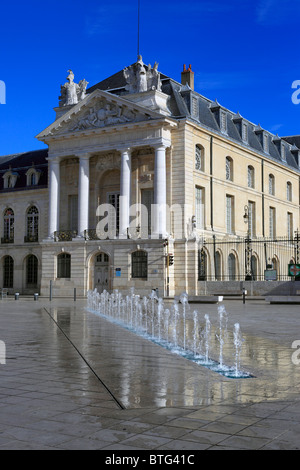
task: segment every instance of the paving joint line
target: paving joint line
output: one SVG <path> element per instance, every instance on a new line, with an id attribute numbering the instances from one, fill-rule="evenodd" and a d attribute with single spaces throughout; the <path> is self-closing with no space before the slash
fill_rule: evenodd
<path id="1" fill-rule="evenodd" d="M 85 358 L 79 349 L 65 332 L 59 324 L 53 317 L 49 311 L 44 307 L 45 312 L 46 312 L 62 333 L 71 345 L 76 351 L 97 379 L 110 395 L 121 410 L 125 410 L 126 408 L 122 403 L 120 400 L 118 400 L 111 390 L 108 387 L 99 376 L 93 368 Z"/>

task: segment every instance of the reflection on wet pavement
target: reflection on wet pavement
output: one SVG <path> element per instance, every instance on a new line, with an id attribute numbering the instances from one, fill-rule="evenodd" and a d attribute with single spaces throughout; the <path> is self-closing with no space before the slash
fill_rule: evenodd
<path id="1" fill-rule="evenodd" d="M 90 369 L 105 385 L 110 392 L 125 408 L 168 407 L 188 407 L 225 402 L 229 404 L 239 404 L 266 400 L 285 400 L 298 394 L 300 377 L 300 369 L 291 362 L 291 343 L 294 339 L 295 329 L 293 324 L 276 334 L 274 325 L 279 330 L 281 319 L 278 312 L 274 314 L 272 327 L 267 316 L 261 316 L 266 309 L 266 304 L 256 305 L 251 317 L 246 315 L 248 306 L 244 307 L 232 302 L 226 306 L 229 315 L 228 328 L 228 340 L 224 348 L 224 361 L 231 365 L 234 361 L 232 345 L 233 325 L 239 319 L 244 340 L 241 358 L 241 367 L 256 377 L 249 379 L 229 379 L 179 356 L 149 341 L 82 308 L 73 305 L 61 307 L 50 306 L 46 309 L 85 360 Z M 218 353 L 218 343 L 216 338 L 217 318 L 216 305 L 199 306 L 203 321 L 203 314 L 209 312 L 212 319 L 214 343 L 211 347 L 216 357 Z M 65 347 L 61 349 L 61 342 L 57 341 L 57 362 L 67 363 Z M 261 327 L 256 325 L 260 317 Z M 55 329 L 53 329 L 53 341 L 55 341 Z M 82 367 L 82 361 L 78 361 L 78 367 Z M 191 330 L 192 318 L 190 313 L 190 325 Z M 74 358 L 70 359 L 74 368 Z"/>

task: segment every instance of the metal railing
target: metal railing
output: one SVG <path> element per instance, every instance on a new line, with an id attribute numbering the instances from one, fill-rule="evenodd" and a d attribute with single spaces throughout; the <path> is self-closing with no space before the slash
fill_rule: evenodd
<path id="1" fill-rule="evenodd" d="M 74 237 L 75 239 L 78 233 L 76 230 L 62 230 L 54 232 L 54 240 L 57 242 L 73 241 L 72 240 Z"/>
<path id="2" fill-rule="evenodd" d="M 297 230 L 293 238 L 287 237 L 266 238 L 244 237 L 234 237 L 218 238 L 214 236 L 210 239 L 205 239 L 199 247 L 198 256 L 198 280 L 242 281 L 243 280 L 272 280 L 287 281 L 293 279 L 289 270 L 289 264 L 300 264 L 300 234 Z"/>

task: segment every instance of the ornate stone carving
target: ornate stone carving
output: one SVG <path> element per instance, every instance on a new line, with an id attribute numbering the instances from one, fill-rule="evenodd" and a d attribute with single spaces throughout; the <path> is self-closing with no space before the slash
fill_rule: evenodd
<path id="1" fill-rule="evenodd" d="M 94 107 L 90 108 L 88 112 L 83 117 L 79 118 L 71 130 L 75 131 L 93 128 L 98 128 L 105 127 L 111 125 L 134 121 L 136 120 L 137 114 L 128 109 L 125 109 L 120 106 L 106 102 L 99 102 L 100 109 Z"/>
<path id="2" fill-rule="evenodd" d="M 115 169 L 119 169 L 121 164 L 121 159 L 120 155 L 112 153 L 109 154 L 101 156 L 100 155 L 96 164 L 96 171 L 103 171 Z"/>
<path id="3" fill-rule="evenodd" d="M 61 86 L 61 95 L 59 98 L 59 105 L 60 107 L 72 105 L 76 104 L 80 101 L 84 99 L 86 95 L 86 89 L 88 82 L 84 79 L 77 84 L 74 81 L 74 75 L 72 71 L 68 70 L 69 74 L 67 78 L 68 82 Z"/>
<path id="4" fill-rule="evenodd" d="M 130 93 L 140 93 L 145 92 L 151 90 L 156 90 L 161 91 L 161 83 L 160 74 L 158 71 L 158 63 L 154 64 L 153 69 L 150 64 L 146 67 L 142 60 L 142 56 L 139 56 L 137 62 L 131 66 L 124 69 L 123 70 L 124 77 L 126 81 L 126 90 Z"/>

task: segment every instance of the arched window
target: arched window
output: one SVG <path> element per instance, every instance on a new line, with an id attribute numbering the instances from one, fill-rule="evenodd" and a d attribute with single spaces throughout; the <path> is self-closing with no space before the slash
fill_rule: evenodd
<path id="1" fill-rule="evenodd" d="M 198 144 L 195 147 L 195 169 L 197 170 L 204 171 L 204 150 L 202 146 Z"/>
<path id="2" fill-rule="evenodd" d="M 33 286 L 37 285 L 38 281 L 38 261 L 37 257 L 33 255 L 29 255 L 27 258 L 26 267 L 26 282 L 27 286 L 33 285 L 31 286 Z"/>
<path id="3" fill-rule="evenodd" d="M 275 178 L 273 174 L 269 174 L 269 194 L 271 195 L 275 195 Z"/>
<path id="4" fill-rule="evenodd" d="M 6 288 L 13 288 L 14 268 L 14 261 L 12 257 L 10 256 L 5 256 L 3 262 L 3 287 Z"/>
<path id="5" fill-rule="evenodd" d="M 38 240 L 38 231 L 39 217 L 39 213 L 38 209 L 34 206 L 32 206 L 28 209 L 27 214 L 27 234 L 25 238 L 25 241 L 30 242 L 37 242 Z"/>
<path id="6" fill-rule="evenodd" d="M 231 157 L 226 157 L 226 180 L 231 181 L 233 181 L 233 161 Z"/>
<path id="7" fill-rule="evenodd" d="M 287 182 L 286 191 L 287 189 L 287 199 L 288 201 L 292 201 L 292 184 L 291 182 Z"/>
<path id="8" fill-rule="evenodd" d="M 71 255 L 66 253 L 62 253 L 57 256 L 57 278 L 70 278 L 71 276 Z"/>
<path id="9" fill-rule="evenodd" d="M 221 263 L 221 254 L 218 250 L 215 254 L 214 258 L 215 262 L 215 279 L 217 280 L 221 280 L 222 276 Z"/>
<path id="10" fill-rule="evenodd" d="M 14 241 L 14 211 L 10 208 L 9 208 L 5 210 L 4 215 L 4 229 L 3 240 L 1 240 L 5 243 L 13 243 Z"/>
<path id="11" fill-rule="evenodd" d="M 228 276 L 229 280 L 235 280 L 236 274 L 236 259 L 234 255 L 235 254 L 230 253 L 228 257 Z"/>
<path id="12" fill-rule="evenodd" d="M 249 188 L 253 188 L 255 187 L 254 170 L 253 166 L 249 165 L 251 166 L 248 166 L 248 186 Z"/>
<path id="13" fill-rule="evenodd" d="M 148 256 L 146 252 L 144 251 L 137 251 L 132 253 L 131 257 L 132 271 L 132 278 L 138 278 L 147 279 L 148 265 Z"/>

